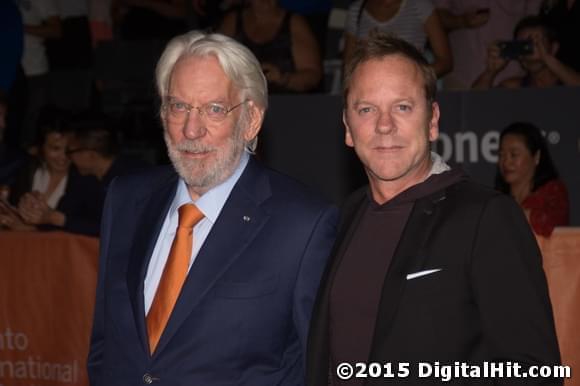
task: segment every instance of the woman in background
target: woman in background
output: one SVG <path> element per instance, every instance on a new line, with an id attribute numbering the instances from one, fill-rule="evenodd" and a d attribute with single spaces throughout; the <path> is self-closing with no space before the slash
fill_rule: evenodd
<path id="1" fill-rule="evenodd" d="M 437 76 L 440 77 L 452 70 L 453 64 L 452 54 L 447 36 L 431 0 L 357 0 L 349 7 L 345 30 L 344 63 L 348 63 L 353 53 L 358 41 L 365 40 L 374 30 L 389 33 L 412 44 L 424 53 L 427 41 L 432 51 L 433 59 L 431 64 Z"/>
<path id="2" fill-rule="evenodd" d="M 319 86 L 322 76 L 321 55 L 316 40 L 304 18 L 300 15 L 291 13 L 283 9 L 278 5 L 277 0 L 249 0 L 246 7 L 231 12 L 226 15 L 218 32 L 234 38 L 251 50 L 260 62 L 268 83 L 268 89 L 270 93 L 291 93 L 315 91 Z"/>
<path id="3" fill-rule="evenodd" d="M 64 127 L 62 119 L 58 111 L 47 109 L 41 113 L 39 125 L 40 132 L 37 153 L 28 160 L 17 175 L 14 182 L 10 187 L 9 200 L 16 210 L 4 211 L 0 216 L 0 223 L 5 227 L 12 230 L 37 230 L 58 229 L 76 233 L 97 235 L 100 217 L 100 208 L 95 197 L 97 182 L 94 178 L 81 176 L 72 165 L 67 153 L 70 130 Z"/>
<path id="4" fill-rule="evenodd" d="M 564 226 L 569 224 L 569 206 L 567 190 L 564 183 L 560 180 L 547 148 L 545 140 L 540 130 L 534 125 L 524 122 L 517 122 L 511 124 L 504 129 L 500 136 L 500 148 L 498 164 L 498 171 L 496 175 L 496 189 L 511 195 L 523 209 L 534 232 L 542 236 L 550 236 L 555 226 Z"/>
<path id="5" fill-rule="evenodd" d="M 17 205 L 24 196 L 30 192 L 43 197 L 49 207 L 56 208 L 65 191 L 68 180 L 69 169 L 71 164 L 66 154 L 67 138 L 67 130 L 63 127 L 62 122 L 56 111 L 46 109 L 40 114 L 39 136 L 35 150 L 36 155 L 29 158 L 26 164 L 20 171 L 10 191 L 9 200 L 13 205 Z"/>

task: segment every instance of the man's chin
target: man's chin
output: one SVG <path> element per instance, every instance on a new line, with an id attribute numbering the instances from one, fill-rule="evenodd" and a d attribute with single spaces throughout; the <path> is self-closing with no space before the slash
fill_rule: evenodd
<path id="1" fill-rule="evenodd" d="M 169 157 L 176 171 L 189 187 L 204 190 L 208 190 L 218 185 L 227 179 L 233 173 L 240 161 L 241 155 L 243 151 L 243 144 L 237 147 L 234 145 L 222 152 L 213 150 L 196 153 L 190 153 L 170 148 L 168 152 Z"/>

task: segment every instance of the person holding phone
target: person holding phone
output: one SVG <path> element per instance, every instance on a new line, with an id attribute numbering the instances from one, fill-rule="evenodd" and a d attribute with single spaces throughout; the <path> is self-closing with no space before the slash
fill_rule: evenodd
<path id="1" fill-rule="evenodd" d="M 513 88 L 536 87 L 552 87 L 561 85 L 574 86 L 580 85 L 580 74 L 560 61 L 556 56 L 559 48 L 559 43 L 556 35 L 541 17 L 535 16 L 530 16 L 521 20 L 516 26 L 514 32 L 514 42 L 509 43 L 503 42 L 496 42 L 490 45 L 485 69 L 474 82 L 473 89 L 487 89 L 492 87 L 497 76 L 501 73 L 511 60 L 517 61 L 523 70 L 525 74 L 506 79 L 499 83 L 499 87 Z M 526 46 L 531 47 L 526 50 Z M 509 47 L 513 49 L 504 49 Z"/>
<path id="2" fill-rule="evenodd" d="M 454 59 L 454 70 L 443 78 L 443 87 L 447 90 L 465 90 L 470 89 L 475 79 L 484 70 L 487 48 L 494 41 L 511 39 L 514 27 L 520 19 L 536 13 L 541 0 L 514 0 L 508 1 L 470 0 L 434 0 L 433 2 L 436 7 L 442 23 L 448 34 L 451 48 Z M 495 83 L 499 83 L 505 79 L 522 74 L 518 64 L 514 62 L 509 64 L 505 70 L 495 79 Z"/>

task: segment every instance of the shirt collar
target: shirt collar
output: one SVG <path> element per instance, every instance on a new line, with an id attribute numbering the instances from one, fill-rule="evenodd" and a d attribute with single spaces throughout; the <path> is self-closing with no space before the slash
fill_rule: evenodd
<path id="1" fill-rule="evenodd" d="M 177 190 L 170 209 L 170 216 L 177 216 L 177 211 L 180 206 L 187 203 L 194 203 L 209 221 L 214 224 L 231 192 L 231 191 L 245 169 L 249 161 L 249 154 L 244 151 L 238 165 L 232 174 L 225 181 L 209 190 L 201 196 L 195 202 L 191 199 L 185 182 L 183 178 L 179 178 Z"/>
<path id="2" fill-rule="evenodd" d="M 441 156 L 434 152 L 430 153 L 432 164 L 431 169 L 428 175 L 427 174 L 427 178 L 435 174 L 440 174 L 447 171 L 451 170 L 451 167 L 446 163 L 445 162 Z"/>

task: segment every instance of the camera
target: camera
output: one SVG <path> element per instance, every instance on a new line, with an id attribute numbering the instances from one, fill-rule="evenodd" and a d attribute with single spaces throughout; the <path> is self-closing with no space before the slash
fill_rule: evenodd
<path id="1" fill-rule="evenodd" d="M 507 59 L 517 59 L 520 57 L 529 55 L 534 53 L 533 42 L 530 40 L 514 40 L 510 41 L 503 41 L 498 43 L 500 50 L 500 57 Z"/>

